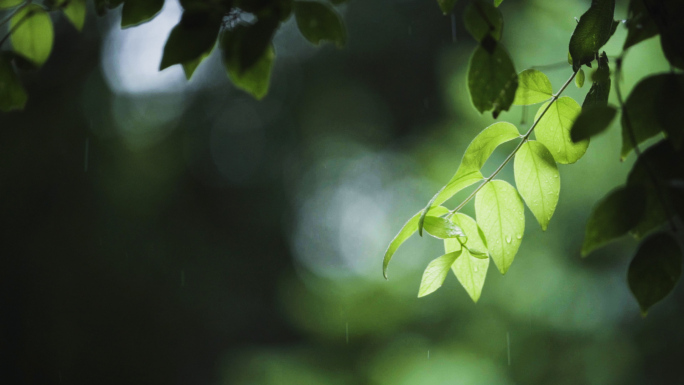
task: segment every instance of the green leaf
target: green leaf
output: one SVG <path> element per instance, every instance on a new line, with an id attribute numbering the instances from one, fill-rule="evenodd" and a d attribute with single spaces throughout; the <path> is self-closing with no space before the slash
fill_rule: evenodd
<path id="1" fill-rule="evenodd" d="M 27 59 L 39 67 L 45 63 L 50 55 L 53 44 L 54 34 L 52 22 L 49 15 L 41 6 L 34 4 L 30 4 L 17 12 L 12 18 L 10 22 L 10 29 L 14 31 L 11 35 L 11 41 L 15 52 Z"/>
<path id="2" fill-rule="evenodd" d="M 586 96 L 582 106 L 582 108 L 587 108 L 593 106 L 606 106 L 609 98 L 611 84 L 609 64 L 608 63 L 608 59 L 604 51 L 599 58 L 597 70 L 593 73 L 592 78 L 593 84 Z"/>
<path id="3" fill-rule="evenodd" d="M 585 80 L 585 74 L 583 70 L 581 69 L 580 69 L 577 74 L 575 78 L 575 83 L 578 88 L 582 88 L 584 84 Z"/>
<path id="4" fill-rule="evenodd" d="M 523 203 L 514 187 L 502 180 L 493 180 L 485 185 L 476 195 L 475 206 L 477 221 L 484 234 L 490 254 L 500 272 L 505 274 L 513 261 L 522 239 L 525 223 Z"/>
<path id="5" fill-rule="evenodd" d="M 676 240 L 666 233 L 658 233 L 645 240 L 640 246 L 629 267 L 628 274 L 628 283 L 631 291 L 638 302 L 644 316 L 652 306 L 664 298 L 672 291 L 681 275 L 682 252 Z"/>
<path id="6" fill-rule="evenodd" d="M 454 261 L 461 255 L 461 251 L 455 251 L 441 256 L 430 262 L 424 272 L 421 282 L 418 297 L 423 297 L 432 293 L 441 287 Z"/>
<path id="7" fill-rule="evenodd" d="M 8 53 L 0 53 L 0 111 L 7 112 L 13 110 L 19 110 L 23 109 L 28 97 L 11 63 L 12 56 Z"/>
<path id="8" fill-rule="evenodd" d="M 501 39 L 503 24 L 503 17 L 500 11 L 492 5 L 482 0 L 473 0 L 464 11 L 464 24 L 466 29 L 473 37 L 476 41 L 481 42 L 487 35 L 497 41 Z"/>
<path id="9" fill-rule="evenodd" d="M 383 275 L 387 280 L 387 268 L 394 254 L 401 245 L 412 235 L 416 232 L 419 219 L 423 211 L 416 213 L 411 219 L 410 218 L 395 237 L 390 243 L 385 253 L 383 263 Z M 442 206 L 438 206 L 431 209 L 429 213 L 430 216 L 442 216 L 450 211 Z"/>
<path id="10" fill-rule="evenodd" d="M 296 1 L 294 7 L 296 22 L 299 30 L 304 37 L 310 42 L 315 45 L 319 45 L 323 41 L 329 41 L 334 43 L 339 47 L 343 47 L 346 43 L 346 30 L 341 17 L 331 5 L 315 1 Z"/>
<path id="11" fill-rule="evenodd" d="M 601 133 L 607 129 L 615 117 L 617 110 L 615 107 L 611 106 L 594 105 L 587 108 L 583 108 L 582 111 L 574 123 L 571 129 L 571 140 L 576 143 Z"/>
<path id="12" fill-rule="evenodd" d="M 187 80 L 190 80 L 192 76 L 197 68 L 204 60 L 210 56 L 213 51 L 213 46 L 210 50 L 204 53 L 197 58 L 193 60 L 183 63 L 182 66 Z"/>
<path id="13" fill-rule="evenodd" d="M 87 11 L 86 0 L 68 0 L 65 5 L 63 9 L 64 14 L 73 26 L 80 32 L 82 29 L 84 24 Z"/>
<path id="14" fill-rule="evenodd" d="M 584 242 L 582 248 L 582 255 L 585 256 L 594 250 L 628 233 L 639 221 L 643 215 L 645 194 L 642 186 L 632 186 L 628 185 L 615 189 L 599 202 L 594 207 L 587 223 Z"/>
<path id="15" fill-rule="evenodd" d="M 655 23 L 661 36 L 660 40 L 663 52 L 671 65 L 680 69 L 684 69 L 684 44 L 682 44 L 682 36 L 684 36 L 684 23 L 681 22 L 684 20 L 684 2 L 680 0 L 643 0 L 646 7 L 649 11 L 652 19 Z"/>
<path id="16" fill-rule="evenodd" d="M 428 233 L 436 238 L 440 239 L 444 239 L 460 237 L 464 236 L 462 229 L 455 224 L 450 220 L 445 218 L 430 216 L 426 216 L 424 222 L 424 228 Z"/>
<path id="17" fill-rule="evenodd" d="M 665 224 L 669 218 L 677 214 L 684 219 L 684 190 L 676 184 L 684 179 L 684 150 L 674 148 L 669 140 L 662 140 L 645 150 L 635 163 L 627 179 L 627 185 L 641 186 L 645 189 L 646 197 L 644 214 L 638 224 L 631 229 L 630 233 L 637 238 L 641 238 Z M 658 187 L 654 186 L 653 179 L 658 180 Z M 669 210 L 664 210 L 664 204 Z"/>
<path id="18" fill-rule="evenodd" d="M 423 212 L 428 212 L 430 207 L 434 205 L 440 205 L 462 189 L 467 187 L 478 181 L 483 179 L 480 170 L 493 152 L 499 145 L 509 141 L 520 137 L 518 130 L 513 124 L 506 122 L 499 122 L 491 125 L 482 131 L 469 145 L 464 154 L 460 165 L 457 171 L 448 184 L 441 189 L 430 201 Z M 424 218 L 420 218 L 418 230 L 421 235 Z"/>
<path id="19" fill-rule="evenodd" d="M 573 71 L 579 69 L 581 65 L 588 64 L 597 56 L 599 50 L 609 39 L 614 31 L 613 26 L 613 17 L 615 5 L 615 0 L 593 0 L 589 10 L 582 15 L 576 27 L 570 40 L 569 49 L 571 55 L 573 59 Z"/>
<path id="20" fill-rule="evenodd" d="M 122 11 L 121 28 L 127 28 L 141 24 L 151 20 L 162 10 L 164 4 L 164 0 L 125 0 Z"/>
<path id="21" fill-rule="evenodd" d="M 629 5 L 628 16 L 626 23 L 628 34 L 623 47 L 624 50 L 640 42 L 650 38 L 658 34 L 658 28 L 645 6 L 643 0 L 631 0 Z"/>
<path id="22" fill-rule="evenodd" d="M 535 141 L 528 141 L 522 145 L 515 156 L 514 167 L 515 182 L 519 192 L 539 223 L 544 232 L 554 212 L 559 198 L 560 186 L 560 181 L 558 169 L 552 155 L 544 145 Z"/>
<path id="23" fill-rule="evenodd" d="M 501 4 L 503 0 L 494 0 L 495 6 L 497 7 Z"/>
<path id="24" fill-rule="evenodd" d="M 457 1 L 458 0 L 437 0 L 437 2 L 441 10 L 444 15 L 451 13 Z"/>
<path id="25" fill-rule="evenodd" d="M 501 111 L 507 111 L 513 102 L 518 84 L 518 77 L 508 53 L 501 44 L 488 37 L 476 49 L 471 57 L 468 72 L 468 87 L 473 105 L 481 114 L 492 109 L 495 120 Z"/>
<path id="26" fill-rule="evenodd" d="M 24 0 L 0 0 L 0 9 L 7 9 L 15 7 L 24 3 Z"/>
<path id="27" fill-rule="evenodd" d="M 529 69 L 522 72 L 518 75 L 519 83 L 513 103 L 515 105 L 530 105 L 540 103 L 548 100 L 553 96 L 553 92 L 551 83 L 547 76 L 543 72 L 533 69 Z"/>
<path id="28" fill-rule="evenodd" d="M 638 144 L 658 134 L 664 130 L 675 144 L 679 145 L 682 140 L 682 129 L 681 123 L 684 118 L 684 110 L 681 106 L 684 101 L 684 74 L 667 73 L 650 76 L 640 81 L 631 92 L 626 101 L 622 117 L 622 150 L 621 155 L 624 160 L 634 147 L 633 140 Z M 635 137 L 633 139 L 629 131 L 630 127 Z"/>
<path id="29" fill-rule="evenodd" d="M 221 15 L 216 13 L 203 11 L 188 10 L 184 12 L 179 23 L 172 29 L 164 47 L 163 55 L 159 69 L 162 70 L 172 65 L 185 63 L 193 61 L 210 51 L 215 44 L 221 24 Z"/>
<path id="30" fill-rule="evenodd" d="M 541 106 L 535 118 L 539 122 L 535 130 L 536 139 L 546 146 L 552 154 L 556 162 L 563 164 L 570 164 L 575 162 L 583 156 L 589 144 L 589 140 L 585 140 L 577 143 L 573 143 L 570 137 L 570 130 L 581 111 L 581 107 L 571 97 L 561 97 L 553 103 L 543 117 L 539 118 L 549 102 Z"/>
<path id="31" fill-rule="evenodd" d="M 475 221 L 465 214 L 457 213 L 450 219 L 463 229 L 467 237 L 463 249 L 459 239 L 444 239 L 445 249 L 447 253 L 462 249 L 462 255 L 452 264 L 451 268 L 459 281 L 474 302 L 479 300 L 486 276 L 489 264 L 489 259 L 486 244 L 481 230 Z"/>

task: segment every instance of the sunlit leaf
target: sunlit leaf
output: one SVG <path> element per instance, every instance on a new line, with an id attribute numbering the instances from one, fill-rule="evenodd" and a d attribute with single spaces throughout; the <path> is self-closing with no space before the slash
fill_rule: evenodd
<path id="1" fill-rule="evenodd" d="M 122 10 L 121 23 L 121 27 L 124 28 L 130 27 L 144 23 L 153 19 L 162 9 L 164 4 L 164 0 L 126 0 Z"/>
<path id="2" fill-rule="evenodd" d="M 172 29 L 164 47 L 163 55 L 159 69 L 162 70 L 172 65 L 190 62 L 200 57 L 210 51 L 215 44 L 221 23 L 221 15 L 211 12 L 197 11 L 189 10 L 184 12 L 180 22 Z"/>
<path id="3" fill-rule="evenodd" d="M 487 252 L 486 244 L 481 230 L 475 221 L 465 214 L 457 213 L 450 219 L 463 229 L 467 239 L 464 243 L 461 256 L 452 264 L 451 268 L 460 283 L 464 288 L 475 303 L 479 300 L 486 276 L 489 264 L 489 258 Z M 461 250 L 462 246 L 458 239 L 444 239 L 445 253 Z"/>
<path id="4" fill-rule="evenodd" d="M 0 53 L 0 110 L 4 112 L 23 109 L 28 97 L 11 63 L 11 55 L 7 53 Z"/>
<path id="5" fill-rule="evenodd" d="M 503 1 L 504 0 L 494 0 L 495 6 L 498 7 Z"/>
<path id="6" fill-rule="evenodd" d="M 629 267 L 628 274 L 628 284 L 641 309 L 642 314 L 646 315 L 647 311 L 655 304 L 667 296 L 675 286 L 681 275 L 682 251 L 676 240 L 670 235 L 666 233 L 658 233 L 645 240 L 640 246 Z"/>
<path id="7" fill-rule="evenodd" d="M 541 226 L 545 231 L 554 212 L 559 198 L 560 186 L 560 178 L 556 163 L 548 149 L 541 143 L 534 141 L 525 142 L 515 155 L 514 168 L 515 181 L 519 192 Z"/>
<path id="8" fill-rule="evenodd" d="M 78 31 L 82 30 L 84 24 L 87 11 L 86 0 L 68 0 L 65 5 L 63 9 L 64 14 L 70 22 Z"/>
<path id="9" fill-rule="evenodd" d="M 643 215 L 645 203 L 645 195 L 642 186 L 632 186 L 628 185 L 615 189 L 595 205 L 588 220 L 586 228 L 584 242 L 582 248 L 582 255 L 585 256 L 594 250 L 628 233 L 639 221 Z"/>
<path id="10" fill-rule="evenodd" d="M 571 129 L 571 138 L 574 143 L 576 143 L 601 133 L 606 130 L 614 119 L 618 109 L 612 106 L 607 106 L 596 105 L 587 108 L 583 108 L 582 111 L 574 123 Z"/>
<path id="11" fill-rule="evenodd" d="M 507 111 L 513 102 L 518 84 L 518 77 L 513 64 L 508 53 L 502 45 L 488 36 L 475 50 L 470 60 L 468 72 L 468 87 L 473 105 L 481 113 L 491 110 L 495 119 L 501 111 Z"/>
<path id="12" fill-rule="evenodd" d="M 638 224 L 631 229 L 630 233 L 637 238 L 641 238 L 665 224 L 669 218 L 677 214 L 684 218 L 684 190 L 676 181 L 684 181 L 684 150 L 674 148 L 668 140 L 661 141 L 645 150 L 635 163 L 627 179 L 627 185 L 641 186 L 645 189 L 646 197 L 644 214 Z M 659 184 L 654 186 L 654 180 Z"/>
<path id="13" fill-rule="evenodd" d="M 24 0 L 0 0 L 0 9 L 6 9 L 15 7 L 24 3 Z"/>
<path id="14" fill-rule="evenodd" d="M 461 255 L 461 250 L 457 251 L 451 252 L 441 256 L 430 262 L 424 272 L 421 282 L 418 297 L 423 297 L 432 293 L 441 287 L 454 261 Z"/>
<path id="15" fill-rule="evenodd" d="M 561 97 L 553 103 L 543 117 L 539 118 L 549 103 L 546 103 L 540 107 L 535 118 L 539 120 L 535 133 L 536 139 L 547 147 L 557 162 L 563 164 L 568 164 L 573 163 L 580 159 L 586 151 L 589 144 L 589 140 L 585 140 L 577 143 L 572 142 L 570 135 L 570 131 L 575 121 L 581 112 L 581 108 L 574 99 L 567 97 Z"/>
<path id="16" fill-rule="evenodd" d="M 569 49 L 571 55 L 573 59 L 573 70 L 579 69 L 581 65 L 590 63 L 598 53 L 599 49 L 608 41 L 614 31 L 613 17 L 615 5 L 615 0 L 592 0 L 589 10 L 581 16 L 570 40 Z"/>
<path id="17" fill-rule="evenodd" d="M 522 72 L 518 75 L 519 81 L 518 87 L 516 91 L 515 98 L 513 102 L 514 105 L 530 105 L 540 103 L 548 100 L 553 96 L 553 92 L 551 83 L 547 76 L 540 71 L 533 69 L 529 69 Z"/>
<path id="18" fill-rule="evenodd" d="M 501 274 L 505 274 L 513 261 L 522 239 L 525 224 L 523 203 L 514 187 L 502 180 L 493 180 L 485 185 L 477 194 L 475 200 L 475 206 L 477 221 L 485 236 L 489 252 Z"/>
<path id="19" fill-rule="evenodd" d="M 650 38 L 658 34 L 658 29 L 656 25 L 645 6 L 643 0 L 631 0 L 629 5 L 628 18 L 626 21 L 626 25 L 628 29 L 628 34 L 624 44 L 623 49 L 626 49 L 642 41 Z"/>
<path id="20" fill-rule="evenodd" d="M 315 1 L 296 1 L 294 5 L 294 10 L 297 26 L 302 35 L 310 42 L 315 45 L 319 45 L 323 41 L 329 41 L 334 43 L 339 47 L 343 47 L 346 43 L 346 30 L 341 17 L 331 5 Z"/>
<path id="21" fill-rule="evenodd" d="M 424 223 L 424 228 L 428 233 L 436 238 L 443 239 L 462 237 L 464 236 L 463 230 L 451 221 L 451 220 L 444 218 L 427 215 L 425 218 Z"/>
<path id="22" fill-rule="evenodd" d="M 444 187 L 431 199 L 426 208 L 441 204 L 462 189 L 467 187 L 478 181 L 483 179 L 480 169 L 482 168 L 489 157 L 498 146 L 509 141 L 520 137 L 518 130 L 513 124 L 506 122 L 499 122 L 493 124 L 486 128 L 471 141 L 463 156 L 461 163 L 457 171 L 448 184 Z M 419 231 L 422 236 L 422 227 L 424 219 L 419 220 Z M 424 210 L 425 213 L 430 210 Z"/>
<path id="23" fill-rule="evenodd" d="M 684 74 L 665 73 L 651 76 L 644 79 L 637 84 L 631 92 L 625 103 L 625 110 L 622 115 L 622 157 L 624 158 L 630 153 L 634 146 L 633 139 L 638 144 L 662 132 L 667 132 L 675 144 L 680 144 L 682 139 L 682 121 L 684 121 L 684 108 L 680 108 L 684 102 Z M 630 127 L 634 138 L 630 133 Z"/>
<path id="24" fill-rule="evenodd" d="M 385 253 L 383 263 L 383 275 L 387 280 L 387 268 L 394 254 L 401 245 L 412 235 L 416 232 L 419 219 L 423 211 L 416 213 L 411 219 L 409 219 L 405 224 L 389 245 Z M 440 206 L 436 206 L 431 209 L 429 213 L 430 216 L 440 216 L 449 212 L 449 210 Z"/>
<path id="25" fill-rule="evenodd" d="M 584 84 L 585 80 L 585 74 L 583 70 L 581 69 L 580 69 L 577 74 L 575 78 L 575 83 L 578 88 L 582 88 Z"/>
<path id="26" fill-rule="evenodd" d="M 592 86 L 587 94 L 581 108 L 588 108 L 592 106 L 606 106 L 608 101 L 611 85 L 610 71 L 607 55 L 603 52 L 599 58 L 597 70 L 592 74 Z"/>
<path id="27" fill-rule="evenodd" d="M 498 41 L 501 37 L 503 26 L 503 17 L 500 11 L 491 4 L 482 0 L 473 0 L 465 10 L 463 17 L 465 28 L 473 37 L 476 41 L 481 42 L 487 35 Z"/>
<path id="28" fill-rule="evenodd" d="M 53 44 L 54 34 L 52 22 L 48 13 L 40 6 L 36 4 L 30 4 L 17 12 L 12 18 L 10 22 L 10 29 L 14 31 L 10 38 L 15 52 L 19 54 L 38 66 L 42 66 L 47 60 L 50 55 Z"/>

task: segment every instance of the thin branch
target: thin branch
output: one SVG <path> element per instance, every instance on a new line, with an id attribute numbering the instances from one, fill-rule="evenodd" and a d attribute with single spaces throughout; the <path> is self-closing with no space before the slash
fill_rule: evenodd
<path id="1" fill-rule="evenodd" d="M 571 76 L 560 89 L 552 98 L 545 108 L 526 133 L 522 136 L 522 140 L 495 171 L 480 184 L 460 205 L 453 210 L 450 211 L 449 216 L 453 215 L 464 207 L 469 201 L 473 199 L 478 192 L 488 183 L 507 165 L 524 143 L 528 141 L 532 133 L 540 121 L 544 116 L 554 102 L 557 101 L 560 96 L 572 81 L 578 72 L 579 70 L 573 72 Z"/>

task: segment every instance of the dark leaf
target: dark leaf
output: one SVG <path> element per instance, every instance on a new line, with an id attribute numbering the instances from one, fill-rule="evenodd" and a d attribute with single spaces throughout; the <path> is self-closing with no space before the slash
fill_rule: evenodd
<path id="1" fill-rule="evenodd" d="M 592 86 L 586 96 L 582 106 L 583 108 L 588 108 L 592 106 L 606 106 L 609 98 L 611 84 L 610 71 L 607 55 L 603 52 L 599 58 L 597 69 L 592 76 Z"/>
<path id="2" fill-rule="evenodd" d="M 495 7 L 491 4 L 482 0 L 475 0 L 469 4 L 464 13 L 464 21 L 465 27 L 475 40 L 479 42 L 483 40 L 486 36 L 490 36 L 497 41 L 501 39 L 503 24 L 503 17 L 499 9 Z"/>
<path id="3" fill-rule="evenodd" d="M 631 0 L 629 5 L 628 18 L 626 22 L 626 25 L 628 29 L 628 34 L 624 44 L 623 49 L 626 49 L 642 41 L 650 38 L 658 34 L 658 29 L 645 6 L 643 0 Z"/>
<path id="4" fill-rule="evenodd" d="M 675 286 L 681 275 L 682 251 L 674 238 L 666 233 L 658 233 L 645 240 L 640 246 L 629 267 L 628 274 L 628 282 L 630 289 L 638 302 L 644 316 L 652 306 L 667 296 Z"/>
<path id="5" fill-rule="evenodd" d="M 571 140 L 576 143 L 583 140 L 599 134 L 606 130 L 615 117 L 617 110 L 615 107 L 605 105 L 593 105 L 583 109 L 571 129 Z"/>
<path id="6" fill-rule="evenodd" d="M 310 42 L 315 45 L 319 45 L 323 41 L 329 41 L 334 43 L 339 47 L 343 47 L 346 43 L 346 30 L 341 17 L 330 4 L 313 1 L 296 1 L 294 7 L 295 16 L 298 28 L 302 35 Z"/>
<path id="7" fill-rule="evenodd" d="M 121 27 L 125 28 L 141 24 L 154 18 L 161 10 L 164 4 L 164 0 L 125 0 L 122 12 Z"/>
<path id="8" fill-rule="evenodd" d="M 179 23 L 173 28 L 165 45 L 162 59 L 159 70 L 162 70 L 172 65 L 189 62 L 194 60 L 211 50 L 216 41 L 220 27 L 222 18 L 220 14 L 198 11 L 188 10 L 184 12 Z"/>
<path id="9" fill-rule="evenodd" d="M 15 72 L 11 62 L 12 59 L 12 55 L 8 53 L 2 53 L 0 56 L 0 110 L 5 112 L 17 109 L 23 109 L 28 97 L 18 77 Z"/>
<path id="10" fill-rule="evenodd" d="M 573 70 L 577 70 L 582 65 L 590 63 L 596 56 L 600 48 L 607 42 L 614 31 L 613 26 L 613 17 L 615 5 L 615 0 L 593 0 L 589 10 L 582 15 L 574 31 L 570 41 L 569 48 L 570 53 L 573 59 Z"/>
<path id="11" fill-rule="evenodd" d="M 594 207 L 587 223 L 584 242 L 582 248 L 582 255 L 585 256 L 595 249 L 600 247 L 628 233 L 639 221 L 642 217 L 644 211 L 645 201 L 645 194 L 642 186 L 628 185 L 614 190 L 603 199 Z"/>
<path id="12" fill-rule="evenodd" d="M 671 64 L 677 68 L 684 69 L 684 43 L 682 40 L 684 36 L 684 6 L 684 1 L 680 0 L 643 0 L 645 5 L 657 27 L 661 36 L 661 46 L 666 57 Z"/>
<path id="13" fill-rule="evenodd" d="M 476 49 L 471 57 L 468 72 L 468 87 L 473 104 L 480 113 L 491 110 L 495 119 L 501 111 L 507 111 L 514 101 L 518 84 L 518 76 L 508 53 L 503 45 L 488 37 Z"/>
<path id="14" fill-rule="evenodd" d="M 241 61 L 241 51 L 250 49 L 245 45 L 250 43 L 244 31 L 247 27 L 237 26 L 239 27 L 223 33 L 220 42 L 223 62 L 229 77 L 235 86 L 246 91 L 252 95 L 257 99 L 261 99 L 267 94 L 270 82 L 271 71 L 275 57 L 275 51 L 272 46 L 267 47 L 260 58 L 249 68 L 243 68 Z"/>

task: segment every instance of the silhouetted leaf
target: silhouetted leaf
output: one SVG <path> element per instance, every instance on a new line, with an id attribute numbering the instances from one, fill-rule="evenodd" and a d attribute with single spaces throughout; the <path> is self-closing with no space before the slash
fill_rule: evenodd
<path id="1" fill-rule="evenodd" d="M 684 219 L 684 191 L 681 186 L 681 181 L 684 181 L 684 151 L 675 149 L 668 140 L 663 140 L 645 150 L 635 163 L 627 179 L 628 185 L 642 186 L 645 190 L 646 198 L 644 214 L 638 224 L 631 229 L 630 233 L 637 238 L 642 238 L 650 232 L 657 229 L 667 222 L 669 217 L 679 214 Z M 654 178 L 658 185 L 654 186 Z M 666 212 L 664 207 L 669 208 Z"/>
<path id="2" fill-rule="evenodd" d="M 629 267 L 628 274 L 628 281 L 630 289 L 638 302 L 643 315 L 655 304 L 667 296 L 675 286 L 681 275 L 682 251 L 676 240 L 666 233 L 658 233 L 645 240 L 640 246 Z"/>
<path id="3" fill-rule="evenodd" d="M 23 109 L 28 97 L 18 77 L 15 72 L 11 62 L 12 56 L 7 53 L 0 53 L 0 110 L 5 112 L 13 110 L 19 110 Z"/>
<path id="4" fill-rule="evenodd" d="M 610 73 L 607 55 L 603 52 L 599 58 L 597 70 L 592 75 L 592 86 L 587 94 L 581 108 L 587 108 L 593 106 L 606 106 L 609 98 L 611 84 Z"/>
<path id="5" fill-rule="evenodd" d="M 617 110 L 614 106 L 610 106 L 595 105 L 590 107 L 584 108 L 574 123 L 571 129 L 571 140 L 576 143 L 601 133 L 607 129 L 615 117 Z"/>
<path id="6" fill-rule="evenodd" d="M 310 42 L 315 45 L 319 45 L 323 41 L 329 41 L 334 43 L 339 47 L 343 47 L 346 43 L 346 30 L 341 17 L 333 7 L 328 4 L 315 1 L 296 1 L 294 7 L 295 16 L 298 28 L 302 35 Z"/>
<path id="7" fill-rule="evenodd" d="M 222 15 L 211 12 L 202 11 L 186 10 L 183 15 L 179 23 L 172 29 L 165 45 L 163 55 L 159 69 L 162 70 L 172 65 L 190 62 L 209 52 L 215 44 L 221 24 Z"/>
<path id="8" fill-rule="evenodd" d="M 122 10 L 121 27 L 125 28 L 141 24 L 154 18 L 162 9 L 164 4 L 164 0 L 125 0 L 124 5 Z"/>
<path id="9" fill-rule="evenodd" d="M 53 26 L 49 14 L 40 6 L 36 4 L 30 4 L 17 12 L 11 19 L 9 28 L 13 31 L 10 38 L 15 52 L 20 55 L 29 60 L 34 64 L 39 67 L 45 63 L 49 57 L 52 49 L 54 36 Z"/>
<path id="10" fill-rule="evenodd" d="M 464 288 L 475 303 L 479 300 L 486 276 L 489 264 L 486 245 L 482 231 L 474 220 L 465 214 L 457 213 L 451 219 L 464 230 L 467 238 L 463 248 L 458 239 L 444 239 L 445 253 L 462 250 L 461 256 L 452 264 L 451 268 L 460 283 Z M 484 257 L 478 256 L 474 256 L 473 253 L 484 253 Z"/>
<path id="11" fill-rule="evenodd" d="M 440 239 L 444 239 L 460 237 L 464 236 L 462 229 L 448 219 L 439 217 L 429 216 L 429 215 L 425 217 L 424 224 L 424 228 L 428 233 L 436 238 Z"/>
<path id="12" fill-rule="evenodd" d="M 599 49 L 606 43 L 614 31 L 613 18 L 615 4 L 615 0 L 592 0 L 589 10 L 582 15 L 576 27 L 570 40 L 569 49 L 571 55 L 573 59 L 573 70 L 579 69 L 581 65 L 590 63 L 598 53 Z"/>
<path id="13" fill-rule="evenodd" d="M 430 262 L 424 272 L 421 282 L 418 297 L 422 297 L 432 293 L 441 287 L 454 261 L 461 255 L 461 250 L 458 251 L 450 252 Z"/>
<path id="14" fill-rule="evenodd" d="M 599 202 L 594 207 L 587 223 L 584 242 L 582 248 L 582 255 L 585 256 L 594 250 L 628 233 L 639 221 L 644 213 L 645 201 L 645 194 L 642 186 L 636 186 L 628 185 L 616 189 L 611 192 Z"/>
<path id="15" fill-rule="evenodd" d="M 444 15 L 451 13 L 457 1 L 458 0 L 437 0 L 439 6 L 441 10 Z"/>
<path id="16" fill-rule="evenodd" d="M 543 117 L 539 117 L 549 103 L 546 103 L 540 107 L 535 118 L 540 120 L 535 131 L 536 139 L 546 146 L 552 154 L 557 163 L 568 164 L 573 163 L 580 159 L 584 154 L 589 144 L 588 139 L 574 144 L 570 137 L 570 130 L 581 111 L 581 107 L 571 97 L 561 97 L 553 103 Z"/>
<path id="17" fill-rule="evenodd" d="M 518 76 L 519 81 L 515 96 L 513 103 L 515 105 L 530 105 L 540 103 L 549 100 L 553 95 L 553 91 L 551 83 L 547 76 L 540 71 L 533 69 L 529 69 L 520 73 Z"/>
<path id="18" fill-rule="evenodd" d="M 552 155 L 544 145 L 535 141 L 528 141 L 516 152 L 514 163 L 514 172 L 516 185 L 521 196 L 534 215 L 541 227 L 545 231 L 554 212 L 559 198 L 560 186 L 560 181 L 558 169 Z"/>
<path id="19" fill-rule="evenodd" d="M 423 211 L 416 213 L 411 219 L 409 219 L 405 224 L 389 245 L 385 253 L 383 263 L 383 275 L 387 280 L 387 268 L 394 254 L 401 245 L 412 235 L 416 232 L 419 219 Z M 430 216 L 440 216 L 449 212 L 449 210 L 440 206 L 432 208 L 429 213 Z"/>
<path id="20" fill-rule="evenodd" d="M 629 5 L 628 18 L 626 22 L 626 25 L 628 29 L 628 34 L 624 44 L 623 49 L 626 49 L 642 41 L 652 37 L 658 34 L 658 29 L 645 6 L 643 0 L 631 0 Z"/>
<path id="21" fill-rule="evenodd" d="M 513 64 L 507 52 L 503 46 L 487 36 L 476 49 L 471 57 L 468 72 L 468 87 L 473 104 L 480 113 L 491 110 L 495 119 L 501 111 L 507 111 L 513 102 L 518 84 L 518 77 Z"/>
<path id="22" fill-rule="evenodd" d="M 625 102 L 625 109 L 622 115 L 622 156 L 623 160 L 634 147 L 633 138 L 638 144 L 664 131 L 668 134 L 675 144 L 681 143 L 682 133 L 682 122 L 684 118 L 684 109 L 680 107 L 684 101 L 684 75 L 680 74 L 667 73 L 650 76 L 640 81 L 634 88 Z M 634 137 L 629 132 L 630 126 Z"/>
<path id="23" fill-rule="evenodd" d="M 210 50 L 204 53 L 195 59 L 182 64 L 183 69 L 187 80 L 190 80 L 198 66 L 207 58 L 210 56 L 213 51 L 213 46 Z"/>
<path id="24" fill-rule="evenodd" d="M 524 231 L 525 223 L 523 203 L 514 187 L 502 180 L 492 180 L 483 187 L 477 194 L 475 200 L 475 207 L 477 222 L 485 236 L 489 252 L 501 273 L 505 274 L 512 263 L 521 242 Z"/>
<path id="25" fill-rule="evenodd" d="M 501 37 L 503 26 L 503 17 L 500 11 L 492 5 L 482 0 L 473 0 L 465 10 L 463 17 L 466 30 L 471 34 L 476 41 L 481 42 L 487 35 L 498 41 Z"/>
<path id="26" fill-rule="evenodd" d="M 575 78 L 575 83 L 578 88 L 582 88 L 584 84 L 585 80 L 585 74 L 583 70 L 581 69 L 580 69 L 577 74 Z"/>
<path id="27" fill-rule="evenodd" d="M 661 45 L 664 53 L 671 65 L 680 69 L 684 69 L 684 45 L 682 41 L 684 34 L 684 23 L 681 21 L 684 20 L 684 1 L 680 0 L 642 0 L 649 11 L 651 18 L 655 23 L 661 36 Z"/>

